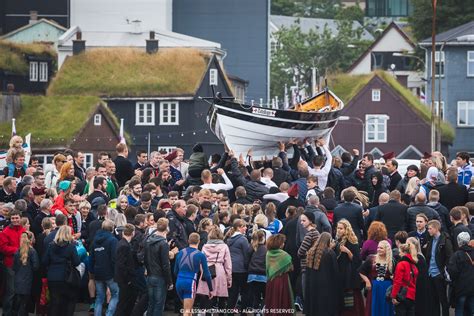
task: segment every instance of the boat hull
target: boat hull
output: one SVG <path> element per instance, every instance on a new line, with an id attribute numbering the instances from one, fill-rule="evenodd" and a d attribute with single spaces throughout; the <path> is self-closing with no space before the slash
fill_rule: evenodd
<path id="1" fill-rule="evenodd" d="M 236 103 L 222 101 L 220 102 L 215 102 L 208 114 L 208 122 L 211 129 L 221 142 L 225 144 L 237 154 L 235 155 L 246 154 L 249 149 L 253 150 L 254 159 L 261 159 L 265 157 L 270 157 L 278 155 L 278 142 L 282 142 L 286 143 L 295 140 L 301 140 L 305 138 L 315 139 L 320 138 L 329 138 L 331 132 L 337 123 L 337 119 L 340 111 L 324 112 L 326 113 L 288 111 L 241 105 Z"/>

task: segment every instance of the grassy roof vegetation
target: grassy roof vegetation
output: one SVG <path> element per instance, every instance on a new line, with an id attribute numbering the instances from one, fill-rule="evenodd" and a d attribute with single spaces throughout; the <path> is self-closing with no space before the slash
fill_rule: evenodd
<path id="1" fill-rule="evenodd" d="M 97 49 L 89 50 L 82 54 L 67 59 L 48 88 L 48 95 L 86 95 L 123 97 L 130 96 L 159 96 L 192 95 L 196 92 L 210 59 L 210 55 L 195 49 L 183 48 L 161 49 L 155 54 L 148 54 L 142 50 L 131 48 L 118 48 L 114 49 Z"/>
<path id="2" fill-rule="evenodd" d="M 57 97 L 33 96 L 21 95 L 22 108 L 20 112 L 16 117 L 16 125 L 17 133 L 23 136 L 32 132 L 32 142 L 34 147 L 40 144 L 55 145 L 53 144 L 66 145 L 80 130 L 86 121 L 91 115 L 101 101 L 98 97 L 90 96 L 67 96 Z M 11 122 L 0 123 L 0 145 L 7 145 L 11 134 Z"/>
<path id="3" fill-rule="evenodd" d="M 31 44 L 20 44 L 11 42 L 4 40 L 0 40 L 0 70 L 7 71 L 15 74 L 24 75 L 28 74 L 29 70 L 29 66 L 28 61 L 26 58 L 27 55 L 50 57 L 54 60 L 56 59 L 56 53 L 50 45 L 37 43 Z"/>
<path id="4" fill-rule="evenodd" d="M 429 107 L 421 103 L 419 99 L 403 86 L 389 73 L 382 71 L 378 71 L 374 73 L 366 75 L 353 75 L 345 74 L 333 75 L 328 78 L 328 84 L 332 91 L 347 105 L 369 82 L 376 74 L 378 76 L 383 80 L 402 97 L 409 106 L 423 119 L 430 124 L 431 116 L 431 112 Z M 448 122 L 442 120 L 441 124 L 441 128 L 443 139 L 450 141 L 454 141 L 455 134 L 454 130 Z"/>

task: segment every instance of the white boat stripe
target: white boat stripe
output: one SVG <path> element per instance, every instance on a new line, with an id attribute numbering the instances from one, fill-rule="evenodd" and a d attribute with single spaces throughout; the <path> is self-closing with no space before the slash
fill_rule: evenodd
<path id="1" fill-rule="evenodd" d="M 240 111 L 226 107 L 215 104 L 214 105 L 215 107 L 228 111 L 244 115 L 252 116 L 260 118 L 265 118 L 271 120 L 287 122 L 302 124 L 307 124 L 328 123 L 336 121 L 338 120 L 336 119 L 332 120 L 318 121 L 304 121 L 287 119 L 267 116 L 255 114 L 247 112 L 241 111 Z"/>

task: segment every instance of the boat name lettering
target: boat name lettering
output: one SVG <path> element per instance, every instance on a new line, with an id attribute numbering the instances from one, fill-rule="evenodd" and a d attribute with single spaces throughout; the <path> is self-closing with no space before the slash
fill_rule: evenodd
<path id="1" fill-rule="evenodd" d="M 253 108 L 252 114 L 256 114 L 268 116 L 275 117 L 276 110 L 271 110 L 259 108 Z"/>

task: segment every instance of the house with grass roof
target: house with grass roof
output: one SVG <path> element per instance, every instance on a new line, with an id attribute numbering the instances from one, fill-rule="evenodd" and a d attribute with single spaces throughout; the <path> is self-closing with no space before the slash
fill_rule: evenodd
<path id="1" fill-rule="evenodd" d="M 117 119 L 103 101 L 95 96 L 43 96 L 21 95 L 21 109 L 16 116 L 16 130 L 18 135 L 24 136 L 31 133 L 31 146 L 34 154 L 42 164 L 51 163 L 55 153 L 70 149 L 83 152 L 86 158 L 85 167 L 93 166 L 100 151 L 114 152 L 116 144 L 120 141 L 119 130 L 119 123 Z M 11 121 L 0 123 L 0 148 L 7 149 L 11 135 Z M 127 134 L 126 138 L 129 143 L 130 139 Z"/>
<path id="2" fill-rule="evenodd" d="M 332 140 L 336 146 L 333 151 L 338 154 L 344 151 L 350 151 L 354 148 L 361 150 L 362 138 L 365 143 L 365 152 L 370 152 L 377 158 L 388 152 L 395 152 L 397 159 L 418 159 L 422 157 L 424 152 L 430 152 L 430 120 L 431 114 L 428 108 L 390 73 L 378 71 L 371 74 L 354 76 L 346 74 L 334 76 L 328 80 L 330 88 L 346 103 L 341 115 L 348 116 L 349 120 L 340 120 L 332 133 Z M 442 152 L 447 153 L 449 144 L 453 143 L 454 131 L 450 124 L 443 121 L 441 125 L 442 139 Z"/>
<path id="3" fill-rule="evenodd" d="M 210 132 L 206 120 L 209 104 L 199 98 L 212 96 L 216 92 L 221 92 L 224 97 L 233 96 L 231 84 L 224 71 L 219 60 L 213 55 L 205 51 L 189 48 L 160 48 L 157 53 L 146 53 L 145 50 L 130 48 L 95 48 L 67 58 L 48 89 L 48 96 L 94 96 L 100 98 L 107 106 L 117 119 L 124 119 L 124 129 L 131 137 L 132 151 L 145 150 L 171 149 L 178 146 L 190 153 L 193 145 L 199 141 L 208 152 L 223 151 L 222 143 Z"/>
<path id="4" fill-rule="evenodd" d="M 0 40 L 0 90 L 3 92 L 7 91 L 10 92 L 25 93 L 44 94 L 48 86 L 56 67 L 56 54 L 52 46 L 47 44 L 35 43 L 26 44 L 16 43 L 5 40 Z"/>

